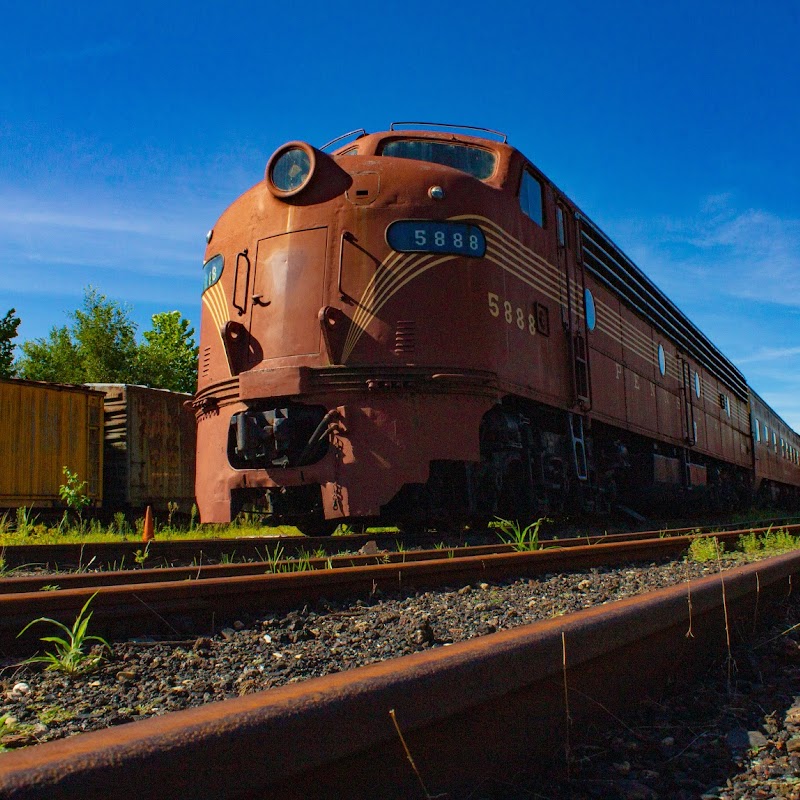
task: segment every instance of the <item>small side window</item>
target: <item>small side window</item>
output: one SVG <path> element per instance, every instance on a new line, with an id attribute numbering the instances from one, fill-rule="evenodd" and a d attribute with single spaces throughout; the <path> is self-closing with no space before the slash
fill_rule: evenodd
<path id="1" fill-rule="evenodd" d="M 754 424 L 755 440 L 757 443 L 761 441 L 760 430 L 760 422 L 758 419 L 754 419 Z"/>
<path id="2" fill-rule="evenodd" d="M 564 215 L 563 209 L 557 205 L 556 210 L 557 231 L 558 243 L 560 247 L 566 247 L 566 239 Z"/>
<path id="3" fill-rule="evenodd" d="M 525 214 L 541 227 L 544 227 L 542 192 L 542 184 L 529 172 L 525 169 L 523 173 L 519 196 L 521 209 Z"/>
<path id="4" fill-rule="evenodd" d="M 666 358 L 664 349 L 663 345 L 659 344 L 658 349 L 658 362 L 660 374 L 664 376 L 666 372 Z"/>
<path id="5" fill-rule="evenodd" d="M 701 385 L 699 373 L 695 370 L 694 377 L 694 383 L 695 393 L 698 399 L 701 397 Z"/>

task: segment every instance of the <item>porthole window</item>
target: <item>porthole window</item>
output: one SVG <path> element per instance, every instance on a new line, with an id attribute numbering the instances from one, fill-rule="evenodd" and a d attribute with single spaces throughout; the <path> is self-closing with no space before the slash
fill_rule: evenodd
<path id="1" fill-rule="evenodd" d="M 659 344 L 658 349 L 658 362 L 660 373 L 663 377 L 666 372 L 666 360 L 665 353 L 663 345 Z"/>
<path id="2" fill-rule="evenodd" d="M 698 399 L 701 397 L 701 385 L 699 373 L 695 370 L 694 377 L 694 383 L 695 393 Z"/>
<path id="3" fill-rule="evenodd" d="M 588 330 L 593 331 L 596 325 L 596 313 L 594 300 L 591 291 L 587 288 L 584 293 L 586 319 L 586 323 Z"/>

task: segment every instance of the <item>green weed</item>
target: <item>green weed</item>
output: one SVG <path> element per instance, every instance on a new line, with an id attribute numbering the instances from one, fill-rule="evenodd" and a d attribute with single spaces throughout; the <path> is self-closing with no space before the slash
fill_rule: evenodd
<path id="1" fill-rule="evenodd" d="M 150 543 L 148 542 L 144 548 L 136 550 L 133 555 L 134 561 L 138 564 L 140 568 L 144 568 L 145 563 L 149 556 L 149 549 Z"/>
<path id="2" fill-rule="evenodd" d="M 25 507 L 18 507 L 16 511 L 15 519 L 16 523 L 16 532 L 18 536 L 26 537 L 32 535 L 35 525 L 35 520 L 31 508 L 30 510 Z"/>
<path id="3" fill-rule="evenodd" d="M 51 618 L 41 617 L 29 623 L 19 632 L 18 637 L 24 634 L 29 628 L 39 623 L 49 623 L 64 631 L 66 638 L 58 636 L 41 636 L 40 641 L 53 644 L 55 652 L 49 652 L 29 658 L 24 663 L 44 663 L 46 670 L 59 671 L 71 675 L 84 673 L 95 669 L 104 658 L 102 651 L 106 650 L 111 654 L 111 647 L 106 640 L 101 637 L 88 634 L 88 628 L 93 612 L 88 610 L 97 593 L 96 591 L 86 602 L 77 616 L 71 629 Z M 86 647 L 92 641 L 101 645 L 100 652 L 86 652 Z"/>
<path id="4" fill-rule="evenodd" d="M 80 481 L 78 474 L 70 471 L 68 467 L 61 468 L 67 482 L 59 487 L 59 496 L 66 504 L 69 509 L 78 517 L 79 523 L 82 523 L 83 510 L 91 503 L 91 499 L 86 493 L 87 481 Z"/>
<path id="5" fill-rule="evenodd" d="M 550 521 L 545 518 L 540 518 L 523 528 L 518 521 L 512 521 L 496 517 L 497 522 L 495 526 L 498 530 L 498 536 L 503 543 L 511 545 L 517 552 L 535 551 L 542 548 L 539 538 L 540 527 L 544 522 Z"/>
<path id="6" fill-rule="evenodd" d="M 713 560 L 717 560 L 724 552 L 724 543 L 722 543 L 715 537 L 701 536 L 693 539 L 689 547 L 688 556 L 689 560 L 699 563 L 705 563 Z"/>

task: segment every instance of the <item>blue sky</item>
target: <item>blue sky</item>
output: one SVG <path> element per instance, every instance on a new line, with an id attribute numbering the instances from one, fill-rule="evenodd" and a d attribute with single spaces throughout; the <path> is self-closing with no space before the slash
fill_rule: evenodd
<path id="1" fill-rule="evenodd" d="M 351 129 L 383 130 L 392 120 L 432 120 L 499 128 L 621 246 L 743 371 L 751 383 L 796 430 L 800 430 L 800 46 L 800 6 L 795 2 L 550 3 L 390 2 L 366 5 L 318 3 L 14 3 L 4 0 L 0 46 L 0 243 L 6 267 L 0 273 L 0 314 L 13 305 L 23 320 L 19 339 L 42 337 L 79 305 L 86 284 L 130 305 L 142 329 L 154 312 L 176 308 L 197 324 L 205 233 L 232 199 L 261 178 L 268 157 L 284 140 L 303 139 L 317 145 Z"/>

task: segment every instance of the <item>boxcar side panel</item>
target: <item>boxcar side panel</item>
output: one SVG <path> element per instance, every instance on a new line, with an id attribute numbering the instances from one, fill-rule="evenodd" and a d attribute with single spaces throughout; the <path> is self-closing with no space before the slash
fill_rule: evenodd
<path id="1" fill-rule="evenodd" d="M 0 381 L 0 459 L 3 465 L 0 471 L 0 507 L 34 506 L 39 507 L 60 506 L 59 487 L 65 483 L 63 467 L 77 474 L 80 480 L 87 482 L 86 493 L 95 505 L 102 501 L 102 444 L 100 430 L 102 415 L 102 394 L 84 388 L 10 379 Z"/>

